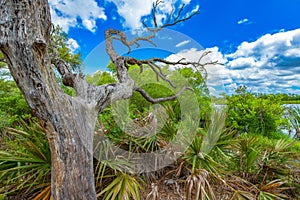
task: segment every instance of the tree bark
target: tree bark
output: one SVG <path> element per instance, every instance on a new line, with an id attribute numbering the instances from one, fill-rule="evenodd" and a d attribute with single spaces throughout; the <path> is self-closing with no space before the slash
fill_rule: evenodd
<path id="1" fill-rule="evenodd" d="M 49 40 L 51 24 L 49 9 L 47 0 L 0 0 L 0 48 L 4 55 L 9 67 L 11 74 L 24 95 L 27 102 L 36 115 L 41 121 L 47 132 L 47 136 L 50 145 L 52 160 L 52 176 L 51 189 L 53 199 L 96 199 L 96 194 L 94 184 L 92 147 L 94 127 L 98 112 L 95 101 L 89 101 L 83 96 L 73 98 L 64 94 L 56 81 L 52 68 L 47 48 Z"/>
<path id="2" fill-rule="evenodd" d="M 51 23 L 48 0 L 0 0 L 0 49 L 3 53 L 12 75 L 30 107 L 40 120 L 42 125 L 46 130 L 52 156 L 51 191 L 53 199 L 72 199 L 79 200 L 84 199 L 91 200 L 96 199 L 93 168 L 93 139 L 95 123 L 100 112 L 113 101 L 130 98 L 135 90 L 141 93 L 144 98 L 153 103 L 176 99 L 187 87 L 174 96 L 154 99 L 145 91 L 137 86 L 128 74 L 128 64 L 138 64 L 142 70 L 144 64 L 148 64 L 158 77 L 175 87 L 162 72 L 156 62 L 173 65 L 180 64 L 203 68 L 204 64 L 197 63 L 180 61 L 176 62 L 169 62 L 161 59 L 140 61 L 133 58 L 119 56 L 113 48 L 113 40 L 118 39 L 129 48 L 140 41 L 147 41 L 152 43 L 150 39 L 154 37 L 156 32 L 165 27 L 171 26 L 189 19 L 199 12 L 194 12 L 187 16 L 180 18 L 184 4 L 173 21 L 155 29 L 146 28 L 152 33 L 147 37 L 138 37 L 129 42 L 122 31 L 111 29 L 105 30 L 106 44 L 106 50 L 115 66 L 119 83 L 109 84 L 98 86 L 89 85 L 80 74 L 73 74 L 65 63 L 61 60 L 50 57 L 48 51 Z M 65 94 L 58 84 L 52 68 L 55 66 L 61 75 L 64 84 L 73 87 L 76 92 L 76 97 L 72 97 Z M 154 5 L 153 17 L 155 22 L 155 10 L 160 1 Z"/>

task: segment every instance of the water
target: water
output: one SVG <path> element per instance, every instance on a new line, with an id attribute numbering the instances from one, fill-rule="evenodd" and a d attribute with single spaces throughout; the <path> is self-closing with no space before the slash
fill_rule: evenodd
<path id="1" fill-rule="evenodd" d="M 296 133 L 296 132 L 291 126 L 291 130 L 289 131 L 287 127 L 281 127 L 280 130 L 284 133 L 290 135 L 292 137 L 294 137 Z M 284 104 L 281 106 L 291 108 L 296 107 L 300 108 L 300 104 Z M 289 114 L 285 112 L 284 115 L 284 117 L 288 117 L 286 118 L 290 117 L 287 115 Z"/>

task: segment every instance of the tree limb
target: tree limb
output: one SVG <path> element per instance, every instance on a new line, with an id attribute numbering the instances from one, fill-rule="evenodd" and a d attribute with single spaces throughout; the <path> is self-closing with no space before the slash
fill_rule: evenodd
<path id="1" fill-rule="evenodd" d="M 217 61 L 218 60 L 214 61 L 204 62 L 202 64 L 202 60 L 212 52 L 210 51 L 205 51 L 200 57 L 197 62 L 189 61 L 188 61 L 184 58 L 180 59 L 177 61 L 169 61 L 164 59 L 158 58 L 154 58 L 146 60 L 138 60 L 134 58 L 126 58 L 126 63 L 130 64 L 131 65 L 138 65 L 140 68 L 140 72 L 144 71 L 143 70 L 143 65 L 145 65 L 149 66 L 156 75 L 158 81 L 160 78 L 165 81 L 169 83 L 173 88 L 177 88 L 176 87 L 171 81 L 167 79 L 167 77 L 162 71 L 159 65 L 159 63 L 167 65 L 171 65 L 174 66 L 178 65 L 189 66 L 189 65 L 193 66 L 194 70 L 195 70 L 202 74 L 205 79 L 207 76 L 207 72 L 205 68 L 205 66 L 211 65 L 222 64 Z"/>
<path id="2" fill-rule="evenodd" d="M 145 28 L 149 31 L 149 35 L 142 37 L 136 37 L 130 41 L 128 39 L 125 33 L 119 30 L 112 29 L 112 28 L 105 31 L 106 45 L 106 51 L 110 57 L 111 60 L 115 65 L 118 79 L 121 85 L 126 85 L 130 87 L 140 93 L 147 100 L 152 103 L 156 103 L 176 99 L 180 95 L 186 90 L 191 88 L 185 87 L 181 89 L 176 95 L 169 97 L 159 98 L 155 99 L 150 96 L 146 91 L 141 88 L 137 87 L 133 88 L 134 82 L 131 78 L 128 73 L 128 68 L 132 65 L 138 65 L 141 73 L 143 70 L 143 66 L 146 65 L 150 67 L 152 71 L 156 74 L 157 80 L 161 79 L 166 82 L 168 82 L 173 88 L 177 87 L 167 77 L 162 71 L 159 64 L 178 65 L 192 65 L 196 68 L 204 68 L 204 64 L 200 64 L 201 57 L 198 62 L 193 62 L 185 61 L 183 58 L 176 62 L 167 61 L 163 59 L 155 58 L 147 60 L 140 60 L 130 57 L 125 57 L 118 55 L 113 46 L 113 40 L 119 40 L 124 45 L 128 48 L 128 52 L 129 54 L 133 45 L 140 47 L 140 41 L 148 42 L 154 46 L 156 46 L 152 39 L 155 37 L 156 33 L 167 27 L 172 26 L 185 21 L 200 13 L 198 11 L 194 11 L 186 16 L 183 16 L 183 11 L 186 6 L 184 4 L 180 6 L 179 11 L 175 14 L 174 7 L 167 20 L 165 24 L 159 25 L 157 21 L 157 11 L 158 7 L 162 2 L 161 0 L 157 0 L 153 5 L 152 12 L 152 16 L 154 28 L 150 28 L 146 23 L 147 22 L 142 22 Z M 205 71 L 205 69 L 197 69 L 201 70 Z M 130 94 L 126 96 L 129 98 Z"/>
<path id="3" fill-rule="evenodd" d="M 167 101 L 176 100 L 184 91 L 189 90 L 193 91 L 193 89 L 189 87 L 186 86 L 182 88 L 176 95 L 172 96 L 157 98 L 153 98 L 143 89 L 139 87 L 135 87 L 135 91 L 139 92 L 145 99 L 151 103 L 153 103 L 153 104 Z"/>
<path id="4" fill-rule="evenodd" d="M 158 0 L 153 4 L 152 11 L 152 16 L 154 27 L 155 28 L 152 28 L 143 21 L 142 23 L 144 26 L 150 33 L 148 36 L 140 37 L 136 37 L 130 41 L 128 41 L 126 36 L 124 32 L 112 29 L 108 29 L 105 34 L 107 39 L 111 37 L 111 39 L 115 39 L 121 41 L 128 49 L 128 55 L 131 51 L 131 46 L 136 45 L 137 49 L 140 45 L 139 41 L 144 41 L 148 42 L 154 46 L 156 46 L 156 45 L 151 39 L 155 38 L 156 33 L 160 31 L 164 28 L 176 25 L 177 24 L 188 20 L 199 13 L 199 11 L 195 11 L 185 17 L 182 17 L 182 12 L 186 6 L 185 4 L 182 4 L 174 18 L 171 22 L 172 16 L 174 13 L 174 9 L 173 7 L 172 11 L 169 16 L 166 23 L 160 26 L 158 26 L 156 17 L 157 13 L 157 9 L 160 3 L 161 5 L 162 1 Z"/>
<path id="5" fill-rule="evenodd" d="M 141 46 L 140 45 L 139 41 L 144 41 L 148 42 L 154 46 L 156 46 L 156 45 L 151 39 L 155 37 L 155 33 L 157 32 L 153 32 L 149 35 L 144 37 L 137 37 L 133 39 L 130 41 L 128 41 L 126 36 L 124 32 L 118 30 L 112 29 L 108 29 L 106 32 L 108 37 L 106 39 L 110 37 L 113 39 L 115 39 L 121 41 L 128 49 L 128 55 L 131 51 L 131 46 L 133 46 L 135 44 L 137 48 Z"/>
<path id="6" fill-rule="evenodd" d="M 190 19 L 194 16 L 201 13 L 198 10 L 193 12 L 188 15 L 184 17 L 182 17 L 182 12 L 186 6 L 185 4 L 182 4 L 179 9 L 177 13 L 178 14 L 175 14 L 175 10 L 174 7 L 173 7 L 171 12 L 168 17 L 165 24 L 158 26 L 156 18 L 157 13 L 157 9 L 160 3 L 161 5 L 162 1 L 158 0 L 153 4 L 152 11 L 152 16 L 154 27 L 155 28 L 151 28 L 144 22 L 142 22 L 145 27 L 148 31 L 156 33 L 164 28 L 176 25 L 177 24 L 186 21 Z M 172 22 L 172 17 L 173 17 L 173 21 Z M 173 16 L 174 15 L 174 18 Z"/>

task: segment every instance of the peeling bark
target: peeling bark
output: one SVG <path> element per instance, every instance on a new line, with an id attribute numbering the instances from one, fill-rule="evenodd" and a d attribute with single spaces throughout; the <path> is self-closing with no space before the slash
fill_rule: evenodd
<path id="1" fill-rule="evenodd" d="M 52 199 L 96 199 L 93 172 L 92 140 L 94 128 L 97 116 L 96 103 L 86 101 L 87 98 L 73 98 L 65 95 L 56 82 L 47 50 L 51 24 L 48 3 L 46 0 L 26 0 L 14 1 L 0 0 L 0 48 L 4 55 L 9 67 L 11 73 L 18 86 L 21 90 L 30 107 L 41 121 L 43 126 L 46 128 L 51 151 L 52 161 Z"/>

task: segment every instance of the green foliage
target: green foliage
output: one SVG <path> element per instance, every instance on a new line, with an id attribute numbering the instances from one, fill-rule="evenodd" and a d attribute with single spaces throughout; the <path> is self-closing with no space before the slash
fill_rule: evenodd
<path id="1" fill-rule="evenodd" d="M 220 157 L 224 158 L 223 155 L 218 154 L 218 151 L 223 148 L 221 144 L 225 142 L 220 140 L 226 140 L 226 137 L 221 137 L 221 135 L 225 135 L 224 128 L 224 113 L 220 111 L 215 111 L 213 115 L 209 125 L 203 130 L 200 129 L 198 135 L 194 139 L 192 143 L 189 147 L 185 153 L 183 157 L 192 167 L 191 171 L 193 172 L 196 170 L 204 169 L 211 173 L 219 173 L 220 169 L 222 165 L 219 163 L 217 161 L 214 157 Z"/>
<path id="2" fill-rule="evenodd" d="M 103 156 L 107 155 L 114 154 L 114 149 L 109 148 L 107 141 L 103 140 L 99 142 L 99 154 L 96 153 L 95 156 L 99 156 L 98 159 L 99 160 L 95 168 L 95 180 L 96 184 L 97 196 L 99 199 L 116 200 L 130 199 L 139 200 L 142 198 L 140 192 L 142 188 L 140 184 L 141 180 L 140 179 L 129 174 L 125 173 L 124 169 L 127 169 L 129 173 L 132 167 L 128 161 L 124 158 L 109 159 Z"/>
<path id="3" fill-rule="evenodd" d="M 192 87 L 196 95 L 198 102 L 200 110 L 201 119 L 207 119 L 209 118 L 212 111 L 211 102 L 209 91 L 207 86 L 205 80 L 202 75 L 199 71 L 195 71 L 194 72 L 192 68 L 185 67 L 185 68 L 178 69 L 178 71 L 183 77 L 187 79 L 188 84 Z"/>
<path id="4" fill-rule="evenodd" d="M 247 132 L 263 134 L 264 135 L 268 135 L 276 131 L 279 126 L 284 124 L 286 122 L 282 117 L 284 110 L 281 105 L 281 101 L 273 95 L 269 95 L 264 98 L 258 97 L 251 93 L 246 91 L 246 87 L 243 86 L 236 89 L 236 94 L 235 94 L 227 98 L 228 114 L 227 118 L 226 123 L 228 127 L 232 127 L 236 129 L 241 133 Z"/>
<path id="5" fill-rule="evenodd" d="M 177 86 L 174 88 L 168 83 L 162 80 L 148 67 L 144 65 L 142 73 L 140 73 L 140 68 L 137 66 L 131 66 L 129 73 L 138 86 L 144 89 L 151 97 L 155 98 L 171 96 L 175 95 L 182 87 L 187 86 L 191 87 L 198 101 L 199 108 L 200 112 L 200 118 L 204 120 L 209 118 L 211 113 L 211 101 L 208 89 L 206 85 L 205 81 L 200 73 L 194 71 L 190 68 L 184 68 L 176 70 L 171 70 L 166 66 L 162 68 L 162 72 Z M 138 93 L 136 91 L 131 99 L 131 109 L 140 111 L 138 112 L 143 112 L 148 109 L 152 104 L 148 102 Z M 173 107 L 179 107 L 178 100 L 173 101 L 167 103 Z M 184 99 L 186 95 L 182 94 L 181 98 Z M 162 103 L 164 106 L 166 103 Z"/>
<path id="6" fill-rule="evenodd" d="M 6 63 L 4 61 L 4 56 L 2 52 L 0 50 L 0 69 L 4 67 L 5 65 L 6 67 Z"/>
<path id="7" fill-rule="evenodd" d="M 141 188 L 142 188 L 137 180 L 133 177 L 132 176 L 125 173 L 118 173 L 113 181 L 104 189 L 98 194 L 97 193 L 97 197 L 104 196 L 100 199 L 107 200 L 129 200 L 131 199 L 136 200 L 140 200 L 141 198 L 140 192 Z"/>
<path id="8" fill-rule="evenodd" d="M 31 111 L 18 87 L 16 85 L 14 81 L 0 79 L 0 129 L 2 129 L 9 126 L 12 127 L 16 126 L 21 119 L 27 121 L 31 118 L 32 118 Z"/>
<path id="9" fill-rule="evenodd" d="M 71 51 L 68 45 L 68 38 L 67 34 L 63 32 L 61 27 L 52 25 L 52 27 L 50 39 L 49 50 L 49 54 L 53 57 L 57 57 L 63 60 L 70 65 L 71 69 L 76 70 L 80 69 L 80 66 L 82 62 L 80 53 L 75 53 Z"/>
<path id="10" fill-rule="evenodd" d="M 110 73 L 103 71 L 98 71 L 96 72 L 92 75 L 86 75 L 86 81 L 90 84 L 97 85 L 97 86 L 105 84 L 115 83 L 116 81 L 116 80 Z"/>
<path id="11" fill-rule="evenodd" d="M 228 97 L 228 109 L 226 122 L 227 128 L 223 130 L 225 117 L 224 113 L 212 112 L 208 90 L 201 74 L 188 68 L 184 68 L 170 73 L 166 65 L 162 71 L 179 86 L 175 89 L 171 88 L 169 84 L 160 80 L 157 84 L 157 76 L 146 66 L 140 75 L 138 66 L 131 66 L 130 73 L 136 83 L 155 98 L 173 95 L 179 90 L 180 86 L 188 84 L 193 88 L 200 106 L 202 120 L 206 120 L 207 125 L 198 129 L 192 142 L 183 154 L 181 164 L 174 163 L 176 174 L 171 171 L 166 172 L 173 179 L 178 180 L 177 190 L 184 184 L 187 198 L 192 197 L 205 199 L 218 199 L 220 190 L 215 188 L 224 188 L 230 194 L 222 199 L 269 199 L 287 198 L 288 194 L 296 199 L 299 192 L 300 184 L 298 180 L 300 143 L 274 130 L 285 121 L 282 117 L 281 96 L 276 95 L 256 95 L 248 92 L 246 87 L 238 88 L 235 95 Z M 50 197 L 50 154 L 46 139 L 42 129 L 36 124 L 28 125 L 16 123 L 23 117 L 29 122 L 30 111 L 23 97 L 13 81 L 1 78 L 0 83 L 0 109 L 1 127 L 8 126 L 16 126 L 22 129 L 7 128 L 10 137 L 5 137 L 1 145 L 0 158 L 0 194 L 9 195 L 27 193 L 30 198 L 34 197 L 42 199 Z M 167 150 L 170 141 L 174 139 L 178 133 L 178 128 L 183 126 L 179 101 L 166 102 L 154 106 L 145 100 L 139 93 L 135 93 L 131 101 L 126 102 L 127 108 L 118 107 L 113 113 L 112 107 L 108 107 L 101 113 L 99 123 L 99 132 L 103 133 L 116 145 L 131 152 L 153 152 L 159 149 Z M 102 162 L 95 162 L 95 180 L 98 199 L 141 199 L 141 179 L 129 174 L 134 168 L 126 158 L 117 158 L 104 161 L 99 157 Z M 115 68 L 111 62 L 108 67 L 112 73 L 99 71 L 92 75 L 87 75 L 86 80 L 90 83 L 96 85 L 115 83 Z M 139 127 L 143 127 L 146 134 L 142 136 L 136 137 L 124 127 L 119 127 L 113 116 L 128 116 Z M 65 56 L 70 53 L 66 46 L 60 45 L 67 41 L 67 37 L 57 29 L 54 38 L 56 47 L 61 46 L 59 55 L 70 61 L 73 69 L 78 68 L 77 57 Z M 161 106 L 160 110 L 164 110 L 158 118 L 155 126 L 159 126 L 160 117 L 164 115 L 168 116 L 158 131 L 146 130 L 156 106 Z M 115 150 L 107 148 L 106 141 L 101 141 L 99 152 L 103 151 L 105 155 L 113 155 Z M 154 189 L 149 197 L 158 198 L 159 192 L 155 186 Z M 74 91 L 68 87 L 62 86 L 67 94 L 74 95 Z M 158 176 L 158 172 L 142 176 L 164 178 Z M 292 111 L 298 113 L 291 120 L 295 120 L 300 111 Z"/>
<path id="12" fill-rule="evenodd" d="M 231 145 L 231 160 L 232 164 L 227 166 L 233 171 L 236 176 L 240 177 L 248 182 L 257 186 L 256 189 L 263 194 L 271 193 L 269 194 L 280 196 L 284 190 L 291 190 L 288 186 L 294 185 L 294 182 L 290 178 L 300 167 L 298 163 L 300 158 L 299 153 L 292 150 L 293 149 L 294 141 L 288 140 L 283 140 L 270 139 L 264 136 L 252 135 L 242 135 Z M 277 184 L 273 184 L 271 183 L 276 180 Z M 286 186 L 281 188 L 281 185 L 285 185 Z"/>
<path id="13" fill-rule="evenodd" d="M 2 149 L 0 152 L 0 193 L 4 193 L 8 195 L 27 193 L 31 192 L 33 189 L 42 188 L 46 185 L 49 185 L 50 180 L 51 162 L 51 156 L 49 146 L 43 130 L 38 124 L 34 123 L 27 125 L 23 122 L 22 126 L 24 130 L 20 130 L 11 128 L 7 129 L 9 136 L 5 137 L 2 145 Z"/>
<path id="14" fill-rule="evenodd" d="M 255 162 L 256 162 L 260 153 L 258 139 L 257 137 L 251 137 L 247 138 L 241 138 L 236 142 L 235 147 L 236 152 L 237 152 L 235 157 L 231 157 L 236 160 L 234 162 L 236 165 L 237 171 L 241 173 L 250 173 L 255 171 L 257 166 Z"/>
<path id="15" fill-rule="evenodd" d="M 284 93 L 282 94 L 276 94 L 276 96 L 278 96 L 281 100 L 282 98 L 283 103 L 286 104 L 299 104 L 300 102 L 300 95 L 298 94 L 293 94 L 289 93 L 289 94 Z"/>
<path id="16" fill-rule="evenodd" d="M 204 170 L 209 177 L 215 177 L 222 184 L 215 187 L 226 187 L 232 191 L 232 199 L 268 199 L 274 199 L 287 198 L 287 192 L 294 193 L 300 185 L 296 178 L 291 178 L 300 169 L 299 160 L 300 158 L 298 142 L 292 140 L 291 138 L 280 136 L 283 139 L 271 139 L 265 136 L 256 134 L 247 134 L 237 135 L 235 130 L 229 129 L 219 129 L 217 123 L 222 124 L 222 118 L 217 115 L 213 123 L 211 128 L 201 129 L 190 146 L 184 154 L 183 158 L 187 163 L 187 167 L 191 170 L 192 174 L 188 178 L 189 182 L 186 186 L 187 190 L 187 195 L 196 194 L 202 195 L 211 193 L 211 190 L 216 191 L 211 186 L 211 180 L 207 180 L 207 176 L 198 175 L 200 170 Z M 196 184 L 191 182 L 201 182 L 202 188 Z M 207 197 L 205 198 L 213 199 L 213 197 Z M 195 176 L 193 172 L 198 172 Z"/>

